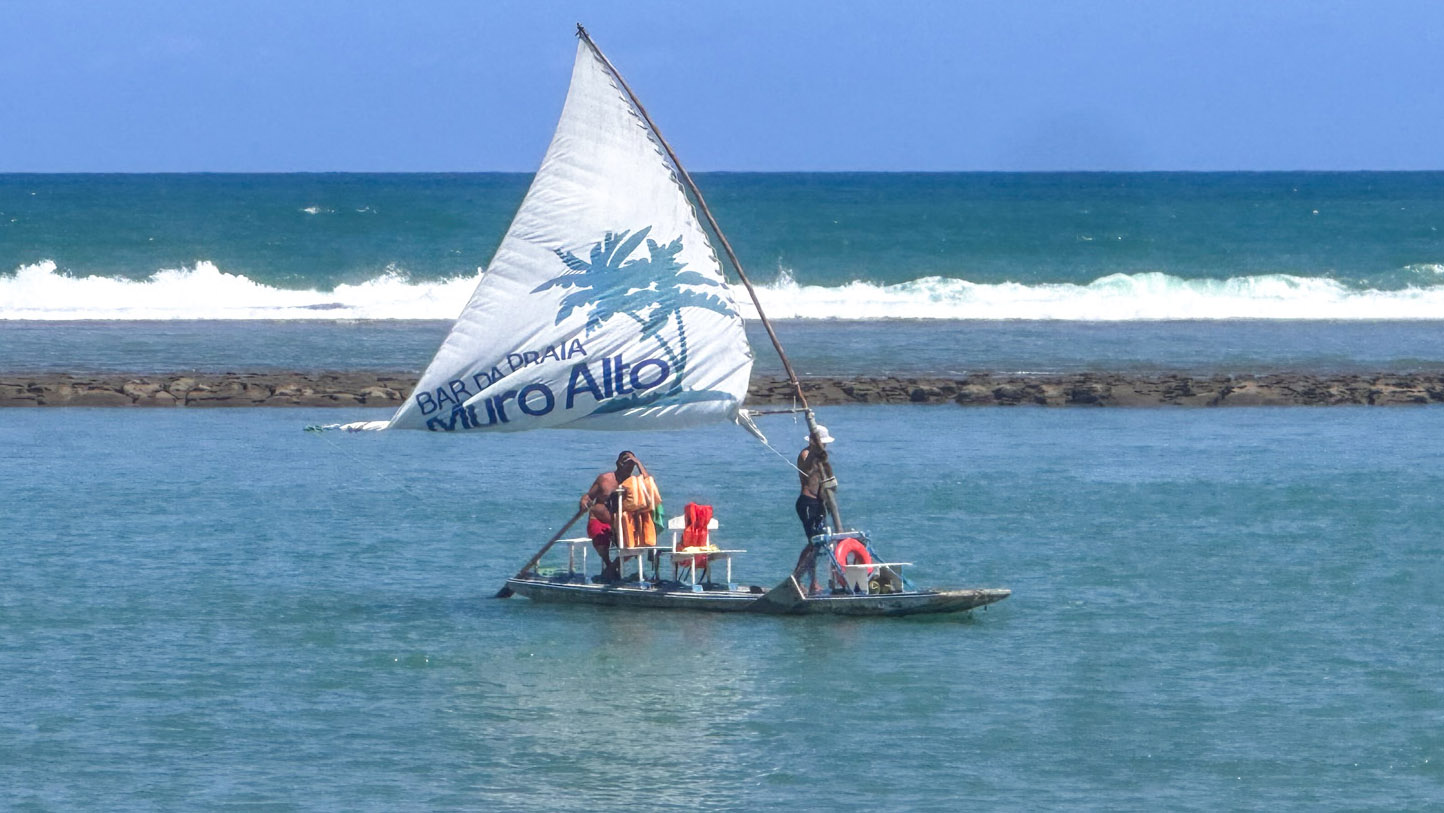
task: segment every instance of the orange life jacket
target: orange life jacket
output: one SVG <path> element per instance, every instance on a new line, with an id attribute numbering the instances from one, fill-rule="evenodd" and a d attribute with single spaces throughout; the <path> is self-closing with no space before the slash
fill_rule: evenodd
<path id="1" fill-rule="evenodd" d="M 652 511 L 661 501 L 660 494 L 652 477 L 636 474 L 626 479 L 620 486 L 623 492 L 620 521 L 623 527 L 622 546 L 627 547 L 652 546 L 656 545 L 656 533 Z"/>

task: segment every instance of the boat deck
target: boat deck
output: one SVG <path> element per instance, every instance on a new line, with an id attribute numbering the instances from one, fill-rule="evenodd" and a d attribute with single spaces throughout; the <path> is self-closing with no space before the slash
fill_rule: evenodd
<path id="1" fill-rule="evenodd" d="M 902 575 L 902 569 L 911 563 L 873 559 L 857 564 L 836 562 L 831 546 L 840 541 L 867 542 L 866 532 L 850 531 L 813 538 L 824 554 L 818 560 L 835 563 L 830 577 L 809 579 L 809 585 L 827 585 L 822 589 L 804 589 L 796 576 L 791 574 L 772 589 L 732 582 L 732 557 L 746 551 L 712 546 L 679 550 L 682 526 L 675 517 L 668 527 L 674 532 L 671 544 L 640 547 L 614 547 L 608 552 L 617 563 L 618 578 L 606 582 L 589 574 L 591 540 L 585 537 L 554 540 L 566 550 L 564 566 L 529 570 L 507 581 L 506 590 L 537 601 L 590 605 L 792 615 L 894 616 L 966 612 L 1007 598 L 1012 593 L 1008 589 L 988 588 L 949 590 L 916 589 Z M 667 578 L 665 562 L 673 564 L 671 578 Z M 719 527 L 714 519 L 708 530 Z"/>
<path id="2" fill-rule="evenodd" d="M 641 583 L 630 581 L 596 583 L 567 578 L 538 577 L 510 578 L 506 584 L 513 592 L 536 601 L 621 607 L 683 609 L 719 612 L 747 612 L 781 615 L 807 615 L 894 616 L 966 612 L 1007 598 L 1012 592 L 1005 589 L 922 590 L 882 595 L 841 593 L 806 595 L 791 577 L 770 591 L 754 585 L 697 585 L 698 589 L 681 582 Z"/>

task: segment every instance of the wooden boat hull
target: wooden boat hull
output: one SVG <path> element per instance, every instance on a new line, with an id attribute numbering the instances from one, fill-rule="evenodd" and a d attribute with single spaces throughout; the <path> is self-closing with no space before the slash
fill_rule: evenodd
<path id="1" fill-rule="evenodd" d="M 957 613 L 964 612 L 1005 599 L 1011 594 L 1009 589 L 962 589 L 958 590 L 924 590 L 886 595 L 839 595 L 805 598 L 792 604 L 780 606 L 768 606 L 760 600 L 751 610 L 762 613 L 790 615 L 815 614 L 858 616 L 896 616 Z"/>
<path id="2" fill-rule="evenodd" d="M 632 583 L 603 584 L 533 578 L 511 578 L 506 585 L 516 594 L 542 602 L 658 609 L 673 609 L 791 615 L 896 616 L 966 612 L 1007 598 L 1011 592 L 1005 589 L 922 590 L 882 595 L 844 595 L 804 596 L 790 578 L 771 592 L 748 586 L 730 590 L 720 587 L 698 591 L 685 586 L 674 587 Z"/>
<path id="3" fill-rule="evenodd" d="M 662 609 L 689 609 L 726 612 L 746 610 L 759 599 L 760 593 L 750 591 L 717 589 L 698 591 L 679 586 L 674 589 L 655 586 L 647 582 L 626 582 L 605 584 L 574 581 L 558 581 L 541 578 L 510 578 L 506 584 L 515 593 L 533 600 L 560 603 Z"/>

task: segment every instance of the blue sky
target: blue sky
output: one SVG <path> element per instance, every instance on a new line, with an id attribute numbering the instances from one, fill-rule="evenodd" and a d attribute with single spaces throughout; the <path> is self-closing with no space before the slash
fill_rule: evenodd
<path id="1" fill-rule="evenodd" d="M 0 2 L 0 171 L 533 171 L 545 147 L 563 100 L 579 19 L 629 80 L 692 170 L 1017 170 L 1444 169 L 1444 3 L 1274 0 L 1195 2 L 907 2 L 798 1 L 742 2 L 385 2 L 322 0 L 275 2 Z"/>

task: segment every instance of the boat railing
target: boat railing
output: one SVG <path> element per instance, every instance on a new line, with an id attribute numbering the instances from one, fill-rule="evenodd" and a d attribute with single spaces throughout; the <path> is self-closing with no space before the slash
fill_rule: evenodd
<path id="1" fill-rule="evenodd" d="M 674 579 L 688 586 L 694 591 L 703 591 L 703 583 L 698 582 L 699 575 L 706 572 L 710 581 L 710 567 L 713 562 L 720 561 L 725 563 L 725 578 L 724 582 L 729 590 L 735 589 L 732 576 L 732 555 L 747 552 L 742 549 L 725 549 L 713 547 L 706 548 L 662 551 L 662 555 L 669 557 L 674 566 Z"/>
<path id="2" fill-rule="evenodd" d="M 674 522 L 669 522 L 667 527 L 675 532 L 670 542 L 651 546 L 611 546 L 608 553 L 617 560 L 619 580 L 644 587 L 662 581 L 662 565 L 664 558 L 674 564 L 672 580 L 699 592 L 710 579 L 710 565 L 716 561 L 725 564 L 725 583 L 729 588 L 733 588 L 732 555 L 747 552 L 742 549 L 726 549 L 713 545 L 702 548 L 681 548 L 680 529 Z M 593 546 L 593 540 L 587 537 L 576 537 L 557 540 L 556 545 L 567 547 L 566 575 L 570 578 L 590 578 L 589 559 Z M 714 517 L 708 524 L 708 530 L 716 530 L 720 525 Z M 554 569 L 548 572 L 554 576 L 561 575 Z M 549 575 L 538 568 L 537 575 Z M 649 564 L 652 572 L 647 574 Z"/>
<path id="3" fill-rule="evenodd" d="M 846 529 L 839 531 L 831 531 L 811 537 L 810 541 L 815 553 L 825 554 L 828 571 L 835 589 L 850 593 L 872 595 L 902 592 L 913 589 L 903 574 L 903 568 L 911 566 L 911 562 L 885 562 L 872 546 L 868 532 L 855 529 Z M 867 552 L 870 561 L 851 564 L 839 560 L 836 549 L 844 540 L 853 540 L 861 544 Z"/>
<path id="4" fill-rule="evenodd" d="M 853 564 L 843 565 L 844 583 L 851 592 L 871 595 L 902 592 L 907 583 L 903 575 L 903 567 L 912 566 L 912 562 L 874 562 L 864 564 Z"/>
<path id="5" fill-rule="evenodd" d="M 634 581 L 640 586 L 647 582 L 645 575 L 646 563 L 652 562 L 655 570 L 656 565 L 655 554 L 667 552 L 669 548 L 662 545 L 651 546 L 611 547 L 609 552 L 618 559 L 618 575 L 622 581 Z M 627 573 L 629 560 L 635 563 L 636 569 L 635 578 L 629 577 Z"/>
<path id="6" fill-rule="evenodd" d="M 592 540 L 587 537 L 576 537 L 557 540 L 556 545 L 565 545 L 567 549 L 567 571 L 569 575 L 574 576 L 578 575 L 585 576 L 588 568 L 588 558 L 592 545 Z M 543 575 L 539 566 L 536 571 L 539 575 Z"/>

